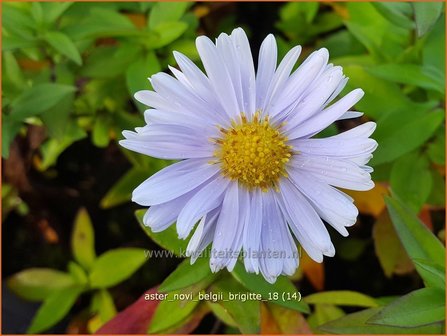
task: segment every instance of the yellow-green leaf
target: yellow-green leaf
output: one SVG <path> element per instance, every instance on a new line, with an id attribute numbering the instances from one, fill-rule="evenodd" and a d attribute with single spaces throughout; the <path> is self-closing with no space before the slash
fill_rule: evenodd
<path id="1" fill-rule="evenodd" d="M 81 208 L 78 212 L 75 219 L 73 231 L 71 239 L 71 245 L 73 254 L 78 263 L 86 269 L 90 269 L 94 262 L 96 257 L 94 243 L 94 231 L 91 222 L 90 218 L 85 208 Z"/>

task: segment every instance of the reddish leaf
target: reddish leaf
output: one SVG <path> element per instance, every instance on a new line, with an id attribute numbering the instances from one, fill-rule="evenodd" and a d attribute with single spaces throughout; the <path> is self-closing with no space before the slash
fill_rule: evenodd
<path id="1" fill-rule="evenodd" d="M 157 288 L 152 288 L 146 292 L 135 302 L 117 315 L 111 320 L 101 327 L 95 334 L 146 334 L 151 320 L 156 308 L 160 301 L 158 300 L 145 300 L 145 295 L 150 294 L 157 294 Z"/>
<path id="2" fill-rule="evenodd" d="M 265 304 L 261 304 L 261 318 L 260 333 L 263 334 L 279 334 L 280 330 L 272 314 L 269 310 Z"/>

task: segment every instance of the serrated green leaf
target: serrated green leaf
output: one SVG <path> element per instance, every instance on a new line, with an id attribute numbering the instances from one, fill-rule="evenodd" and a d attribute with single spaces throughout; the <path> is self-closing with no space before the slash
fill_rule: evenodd
<path id="1" fill-rule="evenodd" d="M 83 287 L 77 286 L 73 286 L 62 289 L 51 294 L 44 302 L 35 315 L 27 332 L 32 334 L 39 333 L 51 327 L 61 320 L 70 310 L 83 290 Z"/>
<path id="2" fill-rule="evenodd" d="M 424 288 L 412 292 L 394 301 L 379 311 L 379 312 L 368 319 L 368 323 L 388 326 L 407 327 L 420 327 L 426 325 L 431 324 L 445 320 L 445 291 L 435 288 Z"/>
<path id="3" fill-rule="evenodd" d="M 426 156 L 417 152 L 413 152 L 399 158 L 394 164 L 391 173 L 390 182 L 392 190 L 417 214 L 429 197 L 432 187 L 432 180 L 429 166 L 429 162 Z"/>
<path id="4" fill-rule="evenodd" d="M 427 33 L 433 26 L 439 18 L 442 12 L 443 2 L 413 2 L 412 4 L 414 8 L 415 17 L 418 36 L 420 37 Z"/>
<path id="5" fill-rule="evenodd" d="M 210 289 L 211 292 L 222 294 L 223 299 L 216 302 L 224 308 L 234 321 L 239 329 L 244 334 L 258 334 L 260 331 L 260 302 L 255 300 L 248 300 L 244 301 L 231 299 L 229 295 L 242 294 L 247 293 L 246 289 L 236 280 L 230 277 L 226 277 L 213 284 Z"/>
<path id="6" fill-rule="evenodd" d="M 184 256 L 188 242 L 187 240 L 182 240 L 178 238 L 178 235 L 176 230 L 175 225 L 172 225 L 165 230 L 159 233 L 155 233 L 148 227 L 144 225 L 142 220 L 144 215 L 147 210 L 137 210 L 135 214 L 140 225 L 144 232 L 156 243 L 163 248 L 172 252 L 177 256 Z"/>
<path id="7" fill-rule="evenodd" d="M 378 305 L 374 298 L 368 296 L 364 294 L 352 291 L 327 291 L 313 294 L 304 297 L 304 301 L 310 304 L 328 304 L 344 306 L 373 307 L 377 307 Z"/>
<path id="8" fill-rule="evenodd" d="M 72 86 L 53 83 L 41 83 L 43 84 L 38 84 L 23 92 L 12 104 L 12 109 L 11 118 L 16 121 L 21 121 L 28 117 L 38 115 L 54 106 L 59 102 L 67 97 L 71 93 L 77 89 Z"/>
<path id="9" fill-rule="evenodd" d="M 66 35 L 60 32 L 56 31 L 49 31 L 44 36 L 44 40 L 57 51 L 61 54 L 67 57 L 78 65 L 82 65 L 82 59 L 80 54 L 76 46 L 70 38 Z"/>
<path id="10" fill-rule="evenodd" d="M 282 276 L 278 277 L 276 282 L 273 284 L 267 283 L 262 276 L 246 272 L 243 265 L 238 262 L 231 274 L 244 286 L 251 291 L 262 295 L 263 299 L 270 300 L 274 303 L 284 307 L 302 312 L 309 313 L 309 307 L 306 302 L 295 300 L 283 300 L 283 294 L 287 297 L 287 292 L 291 295 L 295 294 L 299 291 L 288 278 Z M 271 300 L 271 293 L 278 293 L 278 300 Z"/>
<path id="11" fill-rule="evenodd" d="M 162 283 L 159 288 L 159 292 L 169 292 L 191 286 L 208 278 L 210 283 L 214 279 L 216 275 L 211 272 L 208 258 L 198 258 L 194 264 L 191 264 L 189 259 L 184 260 Z"/>
<path id="12" fill-rule="evenodd" d="M 15 274 L 7 279 L 7 286 L 17 295 L 25 299 L 35 301 L 40 301 L 45 299 L 55 292 L 63 288 L 69 287 L 74 284 L 73 278 L 67 273 L 48 268 L 29 268 Z"/>
<path id="13" fill-rule="evenodd" d="M 326 333 L 343 334 L 402 334 L 406 335 L 411 334 L 441 334 L 443 330 L 443 323 L 436 323 L 424 326 L 414 328 L 404 327 L 395 327 L 376 325 L 368 324 L 367 322 L 370 317 L 376 314 L 380 311 L 380 308 L 373 308 L 365 310 L 356 313 L 350 314 L 336 320 L 327 323 L 319 327 L 318 330 Z"/>
<path id="14" fill-rule="evenodd" d="M 92 224 L 89 215 L 85 208 L 81 208 L 78 212 L 75 219 L 74 224 L 73 232 L 71 238 L 71 244 L 72 252 L 75 258 L 85 269 L 90 270 L 96 258 L 94 239 L 94 232 Z"/>
<path id="15" fill-rule="evenodd" d="M 90 284 L 92 288 L 107 288 L 115 285 L 127 279 L 143 265 L 146 261 L 147 257 L 143 249 L 135 248 L 120 248 L 108 251 L 97 258 L 92 266 L 90 275 L 89 276 Z"/>

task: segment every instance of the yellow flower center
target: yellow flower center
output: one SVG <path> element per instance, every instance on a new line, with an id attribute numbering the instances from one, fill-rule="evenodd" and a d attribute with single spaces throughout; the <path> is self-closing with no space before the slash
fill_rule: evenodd
<path id="1" fill-rule="evenodd" d="M 264 192 L 271 188 L 277 190 L 277 183 L 281 176 L 287 176 L 285 166 L 292 154 L 291 146 L 287 145 L 287 139 L 280 131 L 280 127 L 273 126 L 269 121 L 268 117 L 260 120 L 258 111 L 250 122 L 248 121 L 244 114 L 241 114 L 241 122 L 239 123 L 232 121 L 232 127 L 228 129 L 220 128 L 222 134 L 220 138 L 214 140 L 217 145 L 217 149 L 214 154 L 221 166 L 223 175 L 231 179 L 236 180 L 250 190 L 259 186 Z"/>

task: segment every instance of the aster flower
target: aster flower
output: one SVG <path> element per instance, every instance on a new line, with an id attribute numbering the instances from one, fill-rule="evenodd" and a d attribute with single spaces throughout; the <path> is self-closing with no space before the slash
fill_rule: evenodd
<path id="1" fill-rule="evenodd" d="M 174 77 L 164 73 L 155 74 L 150 80 L 154 90 L 136 92 L 135 99 L 152 108 L 144 112 L 146 125 L 133 131 L 123 131 L 125 139 L 119 143 L 126 148 L 155 158 L 181 160 L 153 175 L 134 190 L 132 200 L 141 205 L 150 207 L 142 220 L 155 232 L 161 232 L 175 223 L 179 238 L 186 239 L 194 229 L 187 251 L 192 263 L 206 247 L 211 244 L 210 266 L 213 273 L 226 267 L 230 272 L 241 255 L 247 272 L 261 273 L 272 284 L 280 274 L 292 275 L 298 266 L 299 256 L 295 238 L 313 260 L 321 262 L 324 256 L 334 256 L 335 250 L 323 220 L 344 236 L 348 235 L 346 228 L 355 224 L 358 213 L 352 198 L 335 187 L 357 190 L 369 190 L 374 186 L 370 176 L 372 169 L 366 165 L 378 144 L 369 137 L 375 129 L 375 123 L 369 122 L 337 135 L 326 138 L 311 138 L 336 120 L 358 117 L 362 113 L 348 111 L 364 94 L 361 89 L 356 89 L 334 102 L 347 83 L 341 67 L 328 64 L 328 51 L 324 48 L 312 53 L 296 70 L 292 71 L 301 51 L 301 46 L 292 47 L 277 67 L 277 46 L 273 35 L 267 36 L 261 46 L 256 74 L 247 35 L 238 27 L 231 35 L 221 34 L 214 43 L 204 35 L 197 38 L 196 44 L 206 75 L 190 60 L 179 52 L 173 52 L 180 70 L 170 67 Z"/>

